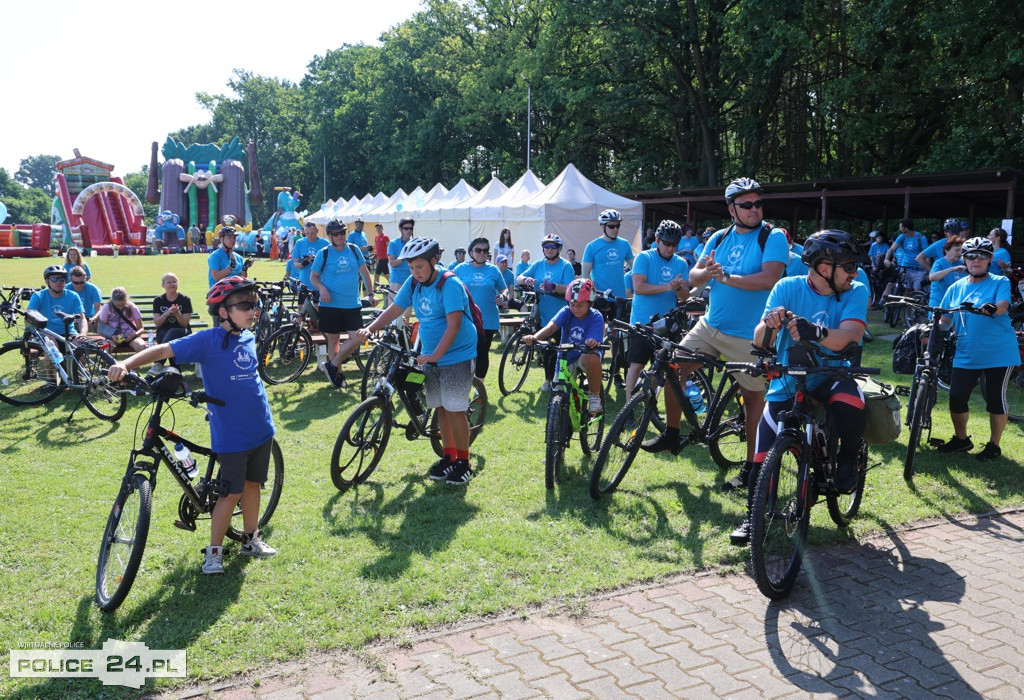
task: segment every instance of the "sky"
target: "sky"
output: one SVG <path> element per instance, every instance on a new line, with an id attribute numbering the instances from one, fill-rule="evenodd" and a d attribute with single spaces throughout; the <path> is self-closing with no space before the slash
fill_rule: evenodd
<path id="1" fill-rule="evenodd" d="M 381 33 L 419 11 L 421 0 L 325 1 L 212 0 L 183 3 L 173 16 L 166 10 L 172 3 L 131 0 L 25 0 L 6 3 L 0 13 L 7 48 L 0 72 L 0 100 L 5 105 L 0 122 L 0 166 L 13 176 L 22 158 L 47 153 L 69 159 L 76 147 L 86 156 L 115 165 L 114 176 L 135 172 L 149 162 L 151 142 L 163 143 L 171 131 L 209 121 L 210 114 L 197 105 L 195 93 L 224 94 L 234 69 L 299 82 L 312 58 L 347 43 L 378 44 Z"/>

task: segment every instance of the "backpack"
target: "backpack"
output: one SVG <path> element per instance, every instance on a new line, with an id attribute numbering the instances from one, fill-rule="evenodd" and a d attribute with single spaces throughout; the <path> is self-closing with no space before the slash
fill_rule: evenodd
<path id="1" fill-rule="evenodd" d="M 869 444 L 885 445 L 893 441 L 900 435 L 902 422 L 900 416 L 901 404 L 893 386 L 869 378 L 858 378 L 857 382 L 865 398 L 866 425 L 863 439 Z"/>
<path id="2" fill-rule="evenodd" d="M 921 352 L 922 334 L 928 331 L 929 326 L 925 324 L 916 324 L 899 335 L 893 342 L 893 372 L 898 374 L 911 375 L 915 373 L 917 362 Z"/>
<path id="3" fill-rule="evenodd" d="M 331 246 L 323 248 L 325 252 L 324 258 L 319 270 L 318 269 L 318 274 L 322 275 L 326 266 L 329 255 L 328 251 Z M 353 254 L 358 262 L 359 256 L 357 253 L 359 247 L 350 242 L 347 245 L 349 249 Z"/>
<path id="4" fill-rule="evenodd" d="M 459 280 L 459 282 L 467 295 L 469 303 L 469 310 L 468 314 L 472 321 L 477 333 L 477 353 L 478 357 L 482 352 L 487 352 L 487 348 L 484 346 L 485 334 L 481 310 L 474 300 L 466 285 Z M 454 272 L 445 269 L 440 275 L 436 285 L 439 292 L 441 291 L 448 278 L 457 278 Z M 418 283 L 413 277 L 411 289 L 415 293 Z"/>
<path id="5" fill-rule="evenodd" d="M 764 223 L 761 228 L 758 235 L 758 244 L 762 252 L 764 252 L 768 238 L 773 229 L 770 224 Z M 723 241 L 726 236 L 735 226 L 731 226 L 715 232 L 712 236 L 717 236 L 715 243 L 711 250 L 715 250 Z M 703 250 L 702 256 L 711 251 Z"/>

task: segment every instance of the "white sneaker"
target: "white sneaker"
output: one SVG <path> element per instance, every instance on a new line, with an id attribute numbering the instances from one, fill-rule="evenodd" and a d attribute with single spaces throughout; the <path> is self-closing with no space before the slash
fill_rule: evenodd
<path id="1" fill-rule="evenodd" d="M 600 395 L 590 394 L 588 401 L 588 412 L 592 415 L 597 415 L 603 412 Z"/>
<path id="2" fill-rule="evenodd" d="M 550 391 L 551 389 L 551 382 L 549 381 L 544 381 L 541 387 L 542 392 L 543 391 Z"/>
<path id="3" fill-rule="evenodd" d="M 277 550 L 271 547 L 261 539 L 262 530 L 257 530 L 245 538 L 241 548 L 241 554 L 261 558 L 268 558 L 277 555 Z"/>
<path id="4" fill-rule="evenodd" d="M 224 574 L 223 561 L 223 546 L 211 546 L 204 548 L 205 557 L 202 569 L 203 574 Z"/>

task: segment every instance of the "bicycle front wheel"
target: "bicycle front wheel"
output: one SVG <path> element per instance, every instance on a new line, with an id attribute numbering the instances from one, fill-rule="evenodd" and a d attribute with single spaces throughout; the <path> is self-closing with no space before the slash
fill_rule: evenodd
<path id="1" fill-rule="evenodd" d="M 1006 399 L 1008 407 L 1008 419 L 1014 422 L 1024 422 L 1024 364 L 1016 366 L 1012 369 L 1006 392 Z"/>
<path id="2" fill-rule="evenodd" d="M 270 335 L 266 341 L 258 350 L 259 355 L 258 370 L 261 377 L 266 383 L 276 385 L 293 381 L 305 370 L 314 352 L 312 337 L 306 329 L 290 325 L 279 329 Z"/>
<path id="3" fill-rule="evenodd" d="M 145 475 L 137 473 L 124 479 L 107 521 L 99 553 L 96 580 L 96 602 L 102 611 L 111 611 L 120 606 L 133 584 L 143 555 L 147 539 L 152 506 L 150 482 Z"/>
<path id="4" fill-rule="evenodd" d="M 599 450 L 604 433 L 605 412 L 596 415 L 589 413 L 588 406 L 590 387 L 584 372 L 577 370 L 577 380 L 581 388 L 580 400 L 582 404 L 581 409 L 579 439 L 581 448 L 584 455 L 589 456 Z M 602 397 L 602 402 L 607 408 L 607 392 Z"/>
<path id="5" fill-rule="evenodd" d="M 556 392 L 551 397 L 548 409 L 545 439 L 546 443 L 545 460 L 545 485 L 548 490 L 553 489 L 558 482 L 563 464 L 566 446 L 568 422 L 568 408 L 566 404 L 567 396 L 562 392 Z"/>
<path id="6" fill-rule="evenodd" d="M 261 485 L 260 510 L 257 526 L 261 530 L 268 524 L 278 505 L 283 486 L 284 474 L 284 464 L 283 455 L 279 444 L 276 439 L 272 439 L 271 452 L 271 459 L 268 469 L 267 480 Z M 237 541 L 242 541 L 244 533 L 241 508 L 236 507 L 226 534 L 228 538 Z"/>
<path id="7" fill-rule="evenodd" d="M 364 364 L 360 387 L 361 400 L 365 400 L 375 388 L 380 379 L 384 377 L 391 362 L 391 350 L 385 346 L 377 345 L 370 351 Z"/>
<path id="8" fill-rule="evenodd" d="M 107 380 L 107 369 L 116 362 L 113 357 L 106 352 L 95 347 L 84 345 L 74 349 L 74 382 L 83 386 L 82 393 L 84 403 L 91 412 L 99 418 L 113 422 L 122 417 L 127 407 L 127 395 L 116 390 Z"/>
<path id="9" fill-rule="evenodd" d="M 810 508 L 801 463 L 805 445 L 801 438 L 792 434 L 781 434 L 777 439 L 761 467 L 751 511 L 751 564 L 755 580 L 760 591 L 770 599 L 780 599 L 789 594 L 799 572 L 806 540 Z"/>
<path id="10" fill-rule="evenodd" d="M 716 464 L 723 470 L 739 469 L 743 466 L 747 455 L 747 443 L 744 405 L 740 385 L 730 376 L 730 386 L 724 391 L 720 400 L 713 408 L 713 414 L 708 429 L 709 438 L 708 443 L 709 453 Z"/>
<path id="11" fill-rule="evenodd" d="M 21 406 L 46 404 L 64 389 L 64 384 L 60 381 L 59 374 L 46 357 L 44 349 L 35 341 L 18 341 L 5 344 L 0 350 L 0 400 L 12 405 Z"/>
<path id="12" fill-rule="evenodd" d="M 331 459 L 330 473 L 333 483 L 339 491 L 344 491 L 352 486 L 363 483 L 372 473 L 382 457 L 390 436 L 392 424 L 392 407 L 390 401 L 375 395 L 362 402 L 345 421 L 337 437 Z"/>
<path id="13" fill-rule="evenodd" d="M 487 393 L 483 381 L 475 376 L 472 381 L 472 386 L 469 398 L 469 407 L 467 411 L 467 418 L 469 425 L 469 441 L 471 446 L 481 432 L 486 421 L 489 407 Z M 438 410 L 434 410 L 430 420 L 429 435 L 432 448 L 438 457 L 442 457 L 444 453 L 439 424 L 440 419 Z M 426 401 L 421 395 L 421 400 L 424 406 Z"/>
<path id="14" fill-rule="evenodd" d="M 507 396 L 519 390 L 523 385 L 531 368 L 534 355 L 534 346 L 524 344 L 521 340 L 522 335 L 521 331 L 516 331 L 507 343 L 502 355 L 499 368 L 499 388 L 503 396 Z"/>
<path id="15" fill-rule="evenodd" d="M 650 392 L 638 391 L 630 399 L 615 418 L 602 444 L 590 478 L 589 492 L 593 500 L 599 500 L 602 495 L 614 491 L 619 485 L 631 466 L 644 439 L 655 408 Z"/>
<path id="16" fill-rule="evenodd" d="M 846 527 L 858 512 L 862 500 L 866 477 L 868 450 L 867 444 L 862 441 L 857 462 L 857 483 L 855 491 L 851 494 L 827 494 L 826 499 L 829 514 L 834 523 L 840 527 Z"/>
<path id="17" fill-rule="evenodd" d="M 928 388 L 930 377 L 926 375 L 918 375 L 912 388 L 907 449 L 904 470 L 904 480 L 911 481 L 915 472 L 914 464 L 921 437 L 922 431 L 931 409 L 928 393 Z"/>

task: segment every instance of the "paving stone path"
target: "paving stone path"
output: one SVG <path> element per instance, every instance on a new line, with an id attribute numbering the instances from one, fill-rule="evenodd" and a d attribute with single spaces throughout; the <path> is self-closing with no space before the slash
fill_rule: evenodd
<path id="1" fill-rule="evenodd" d="M 473 621 L 418 636 L 409 645 L 372 645 L 360 656 L 339 652 L 268 667 L 209 686 L 179 690 L 165 697 L 212 697 L 218 700 L 374 698 L 688 698 L 872 697 L 877 698 L 1021 698 L 1024 694 L 1024 511 L 1011 511 L 975 518 L 947 520 L 837 548 L 811 551 L 792 595 L 781 603 L 768 603 L 748 575 L 700 574 L 594 597 L 581 616 L 533 614 Z"/>

